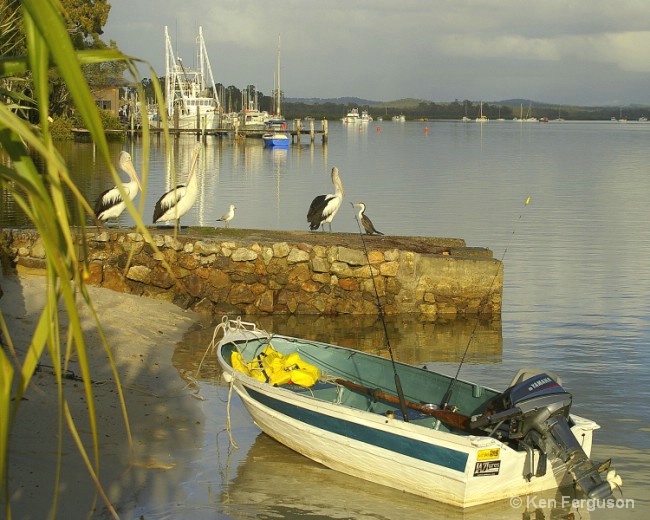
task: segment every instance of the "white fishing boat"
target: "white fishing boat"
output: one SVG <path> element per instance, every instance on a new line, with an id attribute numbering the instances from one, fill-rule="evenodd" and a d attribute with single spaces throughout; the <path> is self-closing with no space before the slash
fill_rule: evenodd
<path id="1" fill-rule="evenodd" d="M 259 135 L 268 130 L 267 125 L 271 117 L 268 112 L 264 110 L 260 110 L 257 90 L 251 84 L 247 89 L 242 91 L 242 105 L 243 109 L 240 113 L 240 117 L 239 128 L 248 131 L 254 132 L 254 135 Z"/>
<path id="2" fill-rule="evenodd" d="M 392 121 L 397 122 L 405 122 L 406 120 L 406 118 L 404 114 L 400 114 L 392 117 Z"/>
<path id="3" fill-rule="evenodd" d="M 263 131 L 267 129 L 267 124 L 270 118 L 268 111 L 262 111 L 258 109 L 257 104 L 251 104 L 248 109 L 247 109 L 242 112 L 243 128 L 250 131 Z"/>
<path id="4" fill-rule="evenodd" d="M 330 468 L 366 480 L 456 506 L 467 507 L 573 484 L 588 498 L 607 499 L 622 480 L 609 468 L 610 460 L 600 464 L 589 459 L 593 431 L 599 427 L 595 422 L 569 413 L 573 397 L 562 388 L 558 377 L 548 372 L 522 369 L 503 392 L 421 368 L 382 357 L 317 341 L 272 334 L 257 328 L 254 324 L 226 319 L 216 328 L 212 342 L 224 377 L 243 403 L 256 425 L 271 437 L 299 453 Z"/>
<path id="5" fill-rule="evenodd" d="M 352 124 L 359 123 L 360 121 L 360 117 L 359 112 L 357 108 L 352 108 L 354 109 L 349 110 L 345 117 L 341 119 L 344 124 Z"/>
<path id="6" fill-rule="evenodd" d="M 367 123 L 373 121 L 373 119 L 372 117 L 367 110 L 363 110 L 360 117 L 360 122 L 363 123 Z"/>
<path id="7" fill-rule="evenodd" d="M 182 129 L 196 129 L 200 128 L 211 129 L 217 128 L 219 120 L 219 112 L 221 107 L 205 44 L 201 26 L 196 40 L 198 64 L 196 68 L 186 67 L 181 58 L 174 56 L 173 48 L 167 26 L 165 26 L 166 56 L 165 91 L 166 109 L 170 127 Z"/>

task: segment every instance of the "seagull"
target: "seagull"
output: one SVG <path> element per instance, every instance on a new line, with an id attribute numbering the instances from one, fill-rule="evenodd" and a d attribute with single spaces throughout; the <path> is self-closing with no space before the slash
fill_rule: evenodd
<path id="1" fill-rule="evenodd" d="M 331 222 L 338 211 L 341 205 L 344 194 L 344 189 L 339 177 L 339 171 L 337 167 L 333 167 L 331 173 L 331 177 L 335 190 L 335 194 L 320 195 L 314 198 L 309 208 L 307 215 L 307 221 L 309 222 L 311 230 L 317 230 L 320 226 L 324 231 L 324 224 L 329 224 L 329 229 L 331 233 Z"/>
<path id="2" fill-rule="evenodd" d="M 229 229 L 229 223 L 234 217 L 236 207 L 234 204 L 230 204 L 229 209 L 226 213 L 216 220 L 225 222 L 225 227 Z"/>
<path id="3" fill-rule="evenodd" d="M 360 208 L 358 215 L 358 219 L 363 226 L 367 234 L 374 235 L 385 235 L 376 229 L 373 224 L 369 217 L 364 214 L 366 208 L 365 203 L 360 202 L 351 204 Z"/>
<path id="4" fill-rule="evenodd" d="M 126 207 L 126 203 L 117 185 L 101 193 L 95 204 L 94 211 L 96 219 L 102 222 L 112 218 L 117 220 Z M 119 160 L 119 167 L 130 176 L 130 181 L 121 185 L 130 200 L 134 199 L 138 193 L 139 189 L 142 189 L 139 181 L 129 153 L 122 150 Z"/>
<path id="5" fill-rule="evenodd" d="M 198 190 L 197 183 L 197 178 L 195 174 L 196 165 L 201 147 L 198 143 L 194 148 L 193 152 L 186 184 L 179 184 L 174 188 L 165 193 L 157 202 L 154 209 L 153 218 L 153 222 L 157 223 L 165 221 L 175 220 L 175 225 L 180 229 L 180 218 L 189 211 L 196 199 Z"/>

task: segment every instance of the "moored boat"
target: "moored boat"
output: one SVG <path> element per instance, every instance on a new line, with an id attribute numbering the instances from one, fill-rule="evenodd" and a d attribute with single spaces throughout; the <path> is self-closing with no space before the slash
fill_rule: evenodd
<path id="1" fill-rule="evenodd" d="M 260 111 L 257 107 L 257 105 L 251 102 L 249 108 L 243 111 L 241 117 L 243 121 L 243 129 L 251 131 L 262 131 L 266 129 L 270 117 L 267 111 Z"/>
<path id="2" fill-rule="evenodd" d="M 357 108 L 352 108 L 354 109 L 349 110 L 345 117 L 341 119 L 344 124 L 352 124 L 360 122 L 360 117 L 359 112 Z"/>
<path id="3" fill-rule="evenodd" d="M 266 147 L 288 148 L 290 141 L 289 137 L 286 133 L 278 132 L 270 132 L 262 135 L 262 138 Z"/>
<path id="4" fill-rule="evenodd" d="M 363 110 L 360 117 L 360 122 L 363 123 L 367 123 L 373 121 L 373 119 L 372 117 L 367 110 Z"/>
<path id="5" fill-rule="evenodd" d="M 180 57 L 175 57 L 167 26 L 165 26 L 166 58 L 165 91 L 166 109 L 171 128 L 190 129 L 202 128 L 211 129 L 216 128 L 218 121 L 218 114 L 221 107 L 205 44 L 201 26 L 197 40 L 197 53 L 199 57 L 200 68 L 196 69 L 186 67 Z"/>
<path id="6" fill-rule="evenodd" d="M 265 433 L 294 450 L 330 468 L 373 482 L 460 507 L 467 507 L 575 483 L 589 498 L 607 498 L 621 481 L 607 462 L 600 464 L 589 459 L 593 431 L 599 427 L 593 421 L 570 414 L 571 395 L 562 388 L 560 379 L 547 372 L 521 370 L 505 391 L 501 392 L 425 369 L 401 363 L 392 364 L 390 359 L 325 343 L 271 334 L 241 321 L 225 320 L 214 333 L 223 335 L 216 345 L 217 357 L 225 378 L 241 399 L 254 421 Z M 398 377 L 402 392 L 395 391 Z"/>

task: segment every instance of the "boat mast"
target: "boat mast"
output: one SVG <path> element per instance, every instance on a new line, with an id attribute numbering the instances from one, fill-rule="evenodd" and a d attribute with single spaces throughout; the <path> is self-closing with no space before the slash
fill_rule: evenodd
<path id="1" fill-rule="evenodd" d="M 167 105 L 167 112 L 168 116 L 172 116 L 173 106 L 173 99 L 174 97 L 172 89 L 175 84 L 175 74 L 173 49 L 172 48 L 167 26 L 165 26 L 165 77 L 165 90 Z"/>
<path id="2" fill-rule="evenodd" d="M 204 77 L 204 61 L 210 81 L 210 85 L 212 88 L 212 95 L 215 100 L 217 108 L 221 109 L 221 105 L 219 97 L 217 93 L 216 84 L 213 75 L 202 31 L 202 27 L 200 25 L 199 30 L 199 38 L 200 56 L 201 68 L 200 66 L 202 81 L 202 88 L 205 88 Z"/>
<path id="3" fill-rule="evenodd" d="M 277 116 L 281 116 L 281 93 L 280 70 L 280 33 L 278 36 L 277 66 L 277 76 L 278 80 L 277 91 L 277 103 L 276 108 Z"/>

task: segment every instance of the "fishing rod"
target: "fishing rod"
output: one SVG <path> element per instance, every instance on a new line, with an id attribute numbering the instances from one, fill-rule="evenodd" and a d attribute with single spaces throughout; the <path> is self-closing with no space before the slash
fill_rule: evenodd
<path id="1" fill-rule="evenodd" d="M 372 267 L 370 263 L 369 256 L 359 219 L 355 211 L 355 219 L 357 223 L 366 259 L 376 298 L 378 315 L 382 323 L 383 327 L 386 344 L 394 374 L 394 380 L 399 402 L 400 409 L 402 413 L 403 421 L 408 423 L 407 404 L 401 384 L 401 381 L 397 372 L 396 365 L 392 349 L 390 343 L 388 331 L 384 316 L 383 308 L 380 299 Z"/>
<path id="2" fill-rule="evenodd" d="M 498 275 L 511 242 L 514 236 L 517 224 L 522 218 L 523 212 L 530 202 L 530 196 L 528 196 L 524 204 L 524 206 L 517 220 L 513 226 L 512 232 L 507 243 L 500 260 L 493 278 L 486 294 L 484 301 L 477 311 L 477 317 L 473 328 L 455 375 L 450 384 L 441 404 L 441 409 L 447 409 L 455 386 L 458 380 L 461 369 L 465 361 L 465 359 L 478 327 L 480 313 L 482 309 L 487 303 Z"/>

